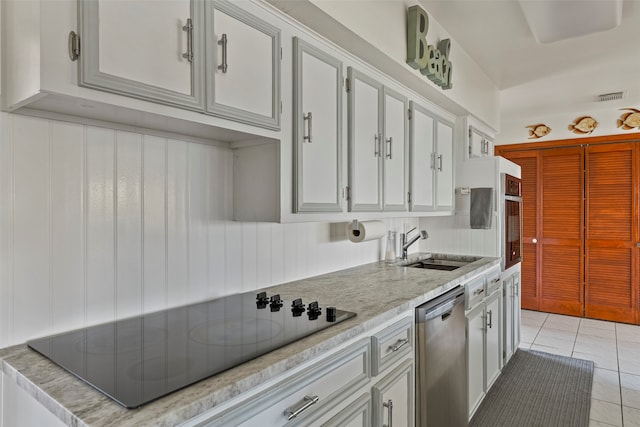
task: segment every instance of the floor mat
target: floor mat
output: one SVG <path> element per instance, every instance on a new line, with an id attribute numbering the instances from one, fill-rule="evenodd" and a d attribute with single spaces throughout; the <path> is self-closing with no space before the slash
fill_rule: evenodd
<path id="1" fill-rule="evenodd" d="M 590 361 L 551 354 L 537 351 L 518 349 L 507 365 L 503 369 L 502 373 L 481 404 L 470 423 L 471 427 L 494 427 L 509 426 L 548 427 L 555 426 L 588 427 L 589 421 L 594 364 Z"/>

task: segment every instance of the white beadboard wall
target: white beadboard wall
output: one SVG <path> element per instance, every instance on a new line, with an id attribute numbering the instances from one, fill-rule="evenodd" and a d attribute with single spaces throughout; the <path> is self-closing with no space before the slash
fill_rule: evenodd
<path id="1" fill-rule="evenodd" d="M 313 223 L 284 224 L 232 222 L 233 170 L 233 151 L 228 148 L 135 132 L 54 120 L 2 113 L 0 147 L 0 348 L 23 342 L 31 338 L 229 294 L 247 291 L 375 261 L 382 258 L 384 239 L 357 244 L 346 241 L 345 224 Z M 417 225 L 418 219 L 387 219 L 389 228 L 402 230 L 405 225 Z"/>

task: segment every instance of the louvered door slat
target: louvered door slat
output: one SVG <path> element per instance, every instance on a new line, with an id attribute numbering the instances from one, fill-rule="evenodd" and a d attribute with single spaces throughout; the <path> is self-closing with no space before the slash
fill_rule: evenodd
<path id="1" fill-rule="evenodd" d="M 610 144 L 605 146 L 587 147 L 586 152 L 586 294 L 585 313 L 587 317 L 622 322 L 634 322 L 635 317 L 634 293 L 637 287 L 637 280 L 633 273 L 634 269 L 635 231 L 636 225 L 634 207 L 634 144 Z"/>
<path id="2" fill-rule="evenodd" d="M 541 200 L 540 237 L 539 243 L 541 255 L 539 305 L 541 310 L 563 314 L 581 316 L 583 312 L 584 297 L 583 292 L 583 246 L 582 242 L 583 216 L 583 149 L 579 147 L 540 151 Z"/>

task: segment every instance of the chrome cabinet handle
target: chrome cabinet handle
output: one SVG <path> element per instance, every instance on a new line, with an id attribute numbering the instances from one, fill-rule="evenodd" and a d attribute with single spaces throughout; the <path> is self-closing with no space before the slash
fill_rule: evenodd
<path id="1" fill-rule="evenodd" d="M 221 46 L 222 46 L 222 63 L 217 68 L 223 72 L 221 73 L 227 73 L 228 65 L 227 57 L 228 43 L 228 38 L 226 33 L 223 33 L 220 40 L 216 43 Z"/>
<path id="2" fill-rule="evenodd" d="M 374 157 L 380 157 L 380 143 L 381 136 L 380 134 L 376 134 L 375 136 L 374 134 Z"/>
<path id="3" fill-rule="evenodd" d="M 303 113 L 303 120 L 307 122 L 307 135 L 303 137 L 303 141 L 307 141 L 312 144 L 312 114 L 310 111 L 309 113 L 305 115 Z"/>
<path id="4" fill-rule="evenodd" d="M 483 293 L 485 291 L 484 288 L 479 289 L 475 290 L 473 294 L 475 295 L 479 295 Z"/>
<path id="5" fill-rule="evenodd" d="M 395 352 L 401 349 L 401 348 L 409 343 L 409 339 L 405 339 L 400 339 L 394 344 L 388 347 L 390 348 L 387 348 L 393 352 Z"/>
<path id="6" fill-rule="evenodd" d="M 489 329 L 492 329 L 492 310 L 490 310 L 487 312 L 488 316 L 487 317 L 488 323 L 487 325 Z"/>
<path id="7" fill-rule="evenodd" d="M 182 54 L 182 57 L 186 59 L 192 63 L 193 61 L 193 26 L 192 19 L 188 18 L 185 25 L 181 29 L 187 33 L 187 52 Z"/>
<path id="8" fill-rule="evenodd" d="M 499 277 L 494 279 L 490 282 L 493 284 L 497 283 L 501 280 L 500 279 Z"/>
<path id="9" fill-rule="evenodd" d="M 438 156 L 438 160 L 439 164 L 438 169 L 439 171 L 443 171 L 443 155 L 441 154 L 439 155 Z"/>
<path id="10" fill-rule="evenodd" d="M 317 395 L 311 396 L 306 395 L 301 402 L 289 408 L 285 409 L 284 413 L 288 418 L 289 421 L 295 418 L 310 407 L 315 404 L 319 401 L 319 397 Z"/>
<path id="11" fill-rule="evenodd" d="M 388 152 L 386 155 L 386 156 L 388 159 L 392 159 L 392 144 L 393 140 L 392 137 L 389 137 L 386 141 L 388 144 Z"/>
<path id="12" fill-rule="evenodd" d="M 393 403 L 391 399 L 390 399 L 385 403 L 384 401 L 382 405 L 388 409 L 388 414 L 387 420 L 388 424 L 382 426 L 385 427 L 392 427 L 393 417 L 392 413 L 393 409 Z"/>

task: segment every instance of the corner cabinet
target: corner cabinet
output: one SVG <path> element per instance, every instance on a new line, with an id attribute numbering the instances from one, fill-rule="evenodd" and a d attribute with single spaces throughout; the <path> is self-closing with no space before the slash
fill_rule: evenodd
<path id="1" fill-rule="evenodd" d="M 294 212 L 342 212 L 342 156 L 342 91 L 343 85 L 342 62 L 296 37 L 293 40 L 294 68 L 294 162 Z"/>
<path id="2" fill-rule="evenodd" d="M 349 117 L 348 124 L 349 146 L 349 178 L 348 195 L 350 211 L 407 211 L 408 127 L 407 121 L 408 103 L 407 98 L 391 90 L 375 80 L 349 66 L 348 71 L 348 93 Z"/>
<path id="3" fill-rule="evenodd" d="M 82 42 L 82 53 L 79 57 L 79 85 L 181 107 L 200 110 L 204 109 L 204 102 L 202 66 L 204 61 L 203 32 L 203 2 L 176 0 L 157 2 L 125 2 L 117 0 L 83 0 L 78 2 L 79 10 L 79 31 Z"/>
<path id="4" fill-rule="evenodd" d="M 441 210 L 453 210 L 454 198 L 453 124 L 437 116 L 411 100 L 409 105 L 410 139 L 409 209 L 415 212 Z"/>
<path id="5" fill-rule="evenodd" d="M 281 52 L 280 29 L 250 14 L 228 1 L 210 0 L 205 2 L 206 61 L 207 111 L 217 116 L 274 129 L 280 129 L 280 68 Z"/>

